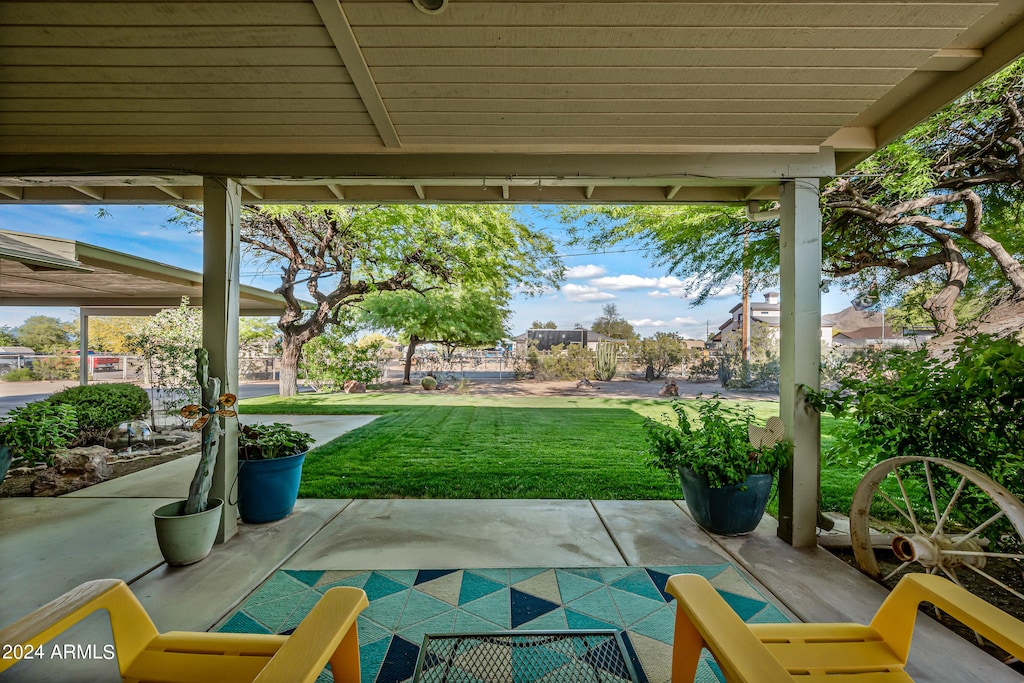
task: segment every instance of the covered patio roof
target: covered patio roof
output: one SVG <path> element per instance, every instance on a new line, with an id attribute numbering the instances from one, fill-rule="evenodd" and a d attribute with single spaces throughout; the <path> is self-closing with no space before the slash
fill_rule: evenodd
<path id="1" fill-rule="evenodd" d="M 846 169 L 1024 52 L 1024 5 L 1019 0 L 862 2 L 694 1 L 629 2 L 453 0 L 434 15 L 421 11 L 409 0 L 296 0 L 181 2 L 93 2 L 17 0 L 0 4 L 0 84 L 0 202 L 69 203 L 200 202 L 204 175 L 239 178 L 246 203 L 307 201 L 612 202 L 735 202 L 777 199 L 779 177 L 825 177 Z"/>
<path id="2" fill-rule="evenodd" d="M 202 274 L 72 240 L 0 230 L 0 306 L 25 306 L 38 307 L 65 306 L 80 307 L 87 315 L 150 315 L 161 309 L 178 306 L 183 296 L 189 296 L 190 305 L 203 306 Z M 284 300 L 280 295 L 243 284 L 240 288 L 240 314 L 248 316 L 278 316 L 284 311 Z"/>

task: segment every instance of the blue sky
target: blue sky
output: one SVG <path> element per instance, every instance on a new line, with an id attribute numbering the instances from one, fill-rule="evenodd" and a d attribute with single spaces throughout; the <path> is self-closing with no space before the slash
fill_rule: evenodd
<path id="1" fill-rule="evenodd" d="M 568 329 L 579 323 L 588 329 L 607 303 L 615 303 L 620 314 L 632 323 L 637 332 L 647 337 L 658 331 L 677 332 L 689 338 L 704 339 L 708 328 L 713 332 L 728 318 L 728 310 L 739 302 L 738 281 L 700 307 L 692 308 L 683 281 L 652 265 L 642 252 L 625 246 L 606 253 L 593 253 L 581 248 L 561 247 L 568 274 L 560 289 L 534 297 L 516 296 L 509 325 L 512 335 L 524 331 L 533 320 L 552 321 Z M 0 227 L 7 230 L 67 238 L 200 272 L 202 238 L 180 226 L 167 225 L 173 209 L 159 206 L 107 206 L 110 217 L 98 218 L 96 206 L 0 206 Z M 77 319 L 77 310 L 70 308 L 27 309 L 3 306 L 0 292 L 0 325 L 18 326 L 29 315 L 42 314 L 66 320 Z M 565 237 L 565 228 L 530 208 L 523 208 L 523 215 L 558 242 Z M 242 283 L 273 290 L 280 283 L 276 275 L 261 275 L 253 265 L 242 263 Z M 825 313 L 836 312 L 849 305 L 850 296 L 833 287 L 831 293 L 824 295 L 822 305 Z M 763 300 L 761 293 L 754 293 L 753 300 Z"/>

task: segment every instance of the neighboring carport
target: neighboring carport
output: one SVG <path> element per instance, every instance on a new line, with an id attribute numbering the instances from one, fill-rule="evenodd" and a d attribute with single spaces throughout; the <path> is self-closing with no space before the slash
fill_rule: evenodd
<path id="1" fill-rule="evenodd" d="M 817 194 L 821 179 L 844 171 L 1024 52 L 1024 4 L 1020 0 L 863 2 L 577 2 L 270 0 L 90 2 L 21 0 L 0 4 L 0 203 L 204 203 L 206 327 L 225 334 L 203 336 L 211 352 L 211 371 L 235 388 L 238 370 L 230 352 L 237 342 L 239 217 L 241 203 L 307 202 L 712 203 L 781 202 L 782 416 L 796 444 L 795 462 L 781 485 L 780 534 L 796 545 L 814 545 L 819 454 L 819 419 L 806 409 L 799 388 L 818 384 L 821 228 Z M 230 431 L 215 487 L 222 496 L 233 475 Z M 224 537 L 233 534 L 233 511 L 226 510 Z"/>
<path id="2" fill-rule="evenodd" d="M 177 307 L 186 296 L 191 306 L 201 307 L 203 303 L 203 274 L 73 240 L 0 230 L 0 306 L 49 307 L 67 306 L 80 309 L 80 383 L 87 383 L 88 320 L 89 316 L 119 316 L 152 315 L 162 309 Z M 239 289 L 239 314 L 243 316 L 280 316 L 284 309 L 284 300 L 279 294 L 240 284 Z"/>

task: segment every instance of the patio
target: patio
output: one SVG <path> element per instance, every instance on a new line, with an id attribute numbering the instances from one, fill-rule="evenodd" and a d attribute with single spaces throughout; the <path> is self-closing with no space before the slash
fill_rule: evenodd
<path id="1" fill-rule="evenodd" d="M 239 525 L 239 533 L 196 565 L 174 569 L 162 563 L 149 514 L 167 499 L 183 495 L 192 462 L 187 458 L 53 499 L 0 499 L 0 556 L 21 558 L 18 563 L 5 563 L 6 589 L 0 628 L 68 589 L 92 578 L 124 578 L 161 629 L 208 630 L 219 628 L 239 605 L 277 570 L 363 570 L 522 567 L 596 567 L 731 564 L 791 619 L 807 621 L 867 621 L 885 596 L 885 590 L 821 548 L 795 549 L 777 537 L 774 520 L 769 519 L 751 536 L 727 538 L 707 535 L 692 522 L 682 501 L 483 500 L 301 500 L 293 516 L 264 526 Z M 919 624 L 909 671 L 920 681 L 982 680 L 1011 682 L 1022 678 L 947 630 L 926 619 Z M 4 681 L 74 681 L 117 680 L 113 661 L 51 660 L 19 664 L 4 675 Z M 316 434 L 321 443 L 373 417 L 289 416 L 289 421 Z M 103 645 L 111 640 L 105 619 L 94 616 L 67 634 L 62 642 Z"/>
<path id="2" fill-rule="evenodd" d="M 783 378 L 779 408 L 797 455 L 781 492 L 779 532 L 770 524 L 745 538 L 710 538 L 694 527 L 680 502 L 304 500 L 290 519 L 258 528 L 236 527 L 233 507 L 225 506 L 220 545 L 197 566 L 172 570 L 160 562 L 149 513 L 176 491 L 158 477 L 136 486 L 46 500 L 0 500 L 0 543 L 7 583 L 0 621 L 3 625 L 88 578 L 124 577 L 162 628 L 214 628 L 275 570 L 450 566 L 686 564 L 731 561 L 800 619 L 867 619 L 885 591 L 814 545 L 820 424 L 805 411 L 799 385 L 818 386 L 821 256 L 820 182 L 853 166 L 1022 53 L 1024 18 L 1017 0 L 877 3 L 707 2 L 452 2 L 447 12 L 423 11 L 415 3 L 320 0 L 96 3 L 23 1 L 3 3 L 3 149 L 0 155 L 0 204 L 204 204 L 204 328 L 213 374 L 236 388 L 241 206 L 292 202 L 635 203 L 745 205 L 753 217 L 779 203 Z M 917 641 L 910 671 L 923 681 L 1020 679 L 940 628 Z M 225 439 L 214 491 L 224 495 L 234 478 L 236 453 Z M 48 680 L 97 680 L 90 667 L 110 663 L 76 661 Z M 82 643 L 104 642 L 98 621 L 68 636 Z"/>

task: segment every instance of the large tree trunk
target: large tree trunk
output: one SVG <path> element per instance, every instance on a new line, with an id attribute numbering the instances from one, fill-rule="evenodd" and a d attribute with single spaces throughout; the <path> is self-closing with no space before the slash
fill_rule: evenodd
<path id="1" fill-rule="evenodd" d="M 416 346 L 422 341 L 417 336 L 412 335 L 407 349 L 404 370 L 403 385 L 411 385 L 411 366 Z"/>
<path id="2" fill-rule="evenodd" d="M 962 253 L 955 241 L 952 237 L 943 234 L 939 236 L 943 245 L 943 252 L 946 258 L 944 263 L 947 273 L 947 282 L 941 291 L 923 303 L 923 307 L 934 320 L 938 334 L 944 334 L 953 330 L 958 326 L 954 309 L 954 305 L 966 284 L 970 272 Z"/>
<path id="3" fill-rule="evenodd" d="M 279 380 L 279 394 L 283 397 L 295 396 L 298 392 L 297 381 L 298 366 L 303 342 L 299 337 L 290 335 L 286 331 L 282 340 L 282 363 Z"/>

